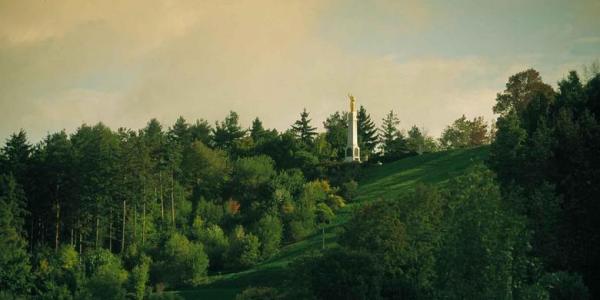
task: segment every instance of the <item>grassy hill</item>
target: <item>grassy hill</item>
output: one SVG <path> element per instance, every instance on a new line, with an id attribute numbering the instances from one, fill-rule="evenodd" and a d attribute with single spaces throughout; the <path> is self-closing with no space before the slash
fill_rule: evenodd
<path id="1" fill-rule="evenodd" d="M 353 209 L 359 206 L 361 202 L 370 201 L 384 198 L 389 199 L 399 198 L 403 194 L 412 190 L 418 181 L 443 187 L 449 179 L 461 174 L 470 166 L 487 158 L 488 152 L 488 146 L 469 149 L 447 151 L 412 157 L 379 166 L 370 166 L 365 169 L 360 181 L 356 199 L 339 212 L 334 221 L 325 230 L 325 247 L 330 247 L 334 245 L 341 226 L 350 216 Z M 282 283 L 285 277 L 285 266 L 292 261 L 308 251 L 318 250 L 322 248 L 322 234 L 318 232 L 301 241 L 283 247 L 277 255 L 253 268 L 242 272 L 210 276 L 210 283 L 194 289 L 175 292 L 187 299 L 234 299 L 236 294 L 248 286 L 276 286 Z"/>

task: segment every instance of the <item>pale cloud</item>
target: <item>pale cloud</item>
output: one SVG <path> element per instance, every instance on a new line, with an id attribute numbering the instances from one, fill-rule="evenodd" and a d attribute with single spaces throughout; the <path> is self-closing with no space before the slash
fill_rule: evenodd
<path id="1" fill-rule="evenodd" d="M 371 4 L 361 1 L 157 1 L 0 1 L 0 138 L 22 127 L 29 131 L 34 140 L 39 140 L 44 134 L 65 128 L 70 132 L 81 124 L 101 121 L 114 128 L 121 127 L 140 128 L 151 118 L 156 117 L 168 127 L 180 114 L 191 121 L 197 118 L 220 121 L 230 109 L 238 112 L 245 127 L 258 115 L 266 126 L 285 130 L 305 107 L 310 111 L 314 124 L 320 127 L 329 113 L 347 108 L 346 93 L 352 92 L 378 123 L 390 108 L 398 113 L 404 128 L 416 124 L 437 135 L 450 122 L 463 114 L 472 117 L 482 115 L 490 121 L 495 94 L 503 89 L 508 76 L 529 67 L 536 67 L 551 84 L 565 74 L 567 68 L 578 67 L 588 56 L 572 59 L 567 50 L 559 63 L 549 65 L 543 53 L 526 53 L 496 57 L 481 55 L 433 55 L 435 49 L 419 52 L 410 44 L 426 39 L 444 23 L 457 21 L 433 4 L 420 1 L 375 1 Z M 586 17 L 582 24 L 568 25 L 577 28 L 596 22 Z"/>

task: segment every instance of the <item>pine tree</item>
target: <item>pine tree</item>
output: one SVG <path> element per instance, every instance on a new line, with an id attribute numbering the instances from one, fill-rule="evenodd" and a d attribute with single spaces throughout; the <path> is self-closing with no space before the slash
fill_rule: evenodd
<path id="1" fill-rule="evenodd" d="M 246 132 L 247 131 L 243 130 L 239 124 L 239 117 L 237 113 L 231 110 L 229 114 L 224 121 L 218 122 L 217 121 L 216 126 L 213 131 L 214 141 L 216 147 L 227 150 L 232 149 L 236 141 L 240 139 L 245 136 Z"/>
<path id="2" fill-rule="evenodd" d="M 399 132 L 397 127 L 400 122 L 396 114 L 391 110 L 382 120 L 382 125 L 380 129 L 381 134 L 379 136 L 383 151 L 385 152 L 388 151 L 395 139 L 398 138 Z"/>
<path id="3" fill-rule="evenodd" d="M 379 136 L 382 149 L 382 153 L 386 159 L 396 159 L 400 158 L 408 152 L 406 141 L 404 137 L 398 128 L 400 122 L 396 114 L 391 110 L 382 120 L 382 125 L 380 129 L 381 134 Z"/>
<path id="4" fill-rule="evenodd" d="M 348 118 L 348 114 L 344 112 L 341 113 L 336 111 L 336 112 L 330 115 L 323 124 L 326 131 L 326 140 L 331 146 L 333 150 L 333 155 L 339 159 L 343 159 L 345 155 L 345 150 L 347 145 Z"/>
<path id="5" fill-rule="evenodd" d="M 31 145 L 28 144 L 27 140 L 27 136 L 24 130 L 21 130 L 17 133 L 12 134 L 6 142 L 5 147 L 2 148 L 2 152 L 5 157 L 5 170 L 12 174 L 19 184 L 25 186 L 26 184 L 27 175 L 30 159 L 31 151 Z"/>
<path id="6" fill-rule="evenodd" d="M 308 119 L 309 115 L 305 108 L 301 114 L 300 113 L 301 118 L 295 122 L 292 126 L 292 130 L 296 137 L 300 139 L 307 146 L 311 145 L 313 141 L 315 136 L 317 135 L 315 127 L 311 127 L 310 123 L 312 119 Z"/>
<path id="7" fill-rule="evenodd" d="M 25 197 L 23 191 L 11 175 L 0 174 L 0 250 L 0 291 L 8 294 L 14 297 L 27 294 L 31 286 L 31 281 L 30 272 L 31 268 L 27 251 L 27 244 L 22 234 L 22 227 L 24 223 L 25 207 Z"/>
<path id="8" fill-rule="evenodd" d="M 250 131 L 250 135 L 254 141 L 255 142 L 256 142 L 261 139 L 264 135 L 265 134 L 265 130 L 261 121 L 257 116 L 252 122 L 252 126 Z"/>
<path id="9" fill-rule="evenodd" d="M 377 129 L 369 114 L 368 114 L 363 106 L 360 106 L 357 117 L 357 121 L 358 141 L 360 146 L 362 150 L 361 152 L 365 154 L 373 154 L 374 150 L 377 145 L 378 141 Z"/>

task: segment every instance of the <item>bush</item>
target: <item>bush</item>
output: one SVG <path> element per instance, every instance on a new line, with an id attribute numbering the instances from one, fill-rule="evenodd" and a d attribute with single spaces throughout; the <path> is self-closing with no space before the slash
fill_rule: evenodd
<path id="1" fill-rule="evenodd" d="M 149 279 L 150 258 L 142 254 L 139 264 L 135 266 L 131 272 L 131 285 L 133 290 L 135 294 L 135 298 L 140 300 L 143 299 L 146 293 L 146 285 Z"/>
<path id="2" fill-rule="evenodd" d="M 236 300 L 272 300 L 281 299 L 280 295 L 276 289 L 268 287 L 248 287 L 241 293 L 236 296 Z"/>
<path id="3" fill-rule="evenodd" d="M 229 242 L 222 229 L 217 224 L 213 224 L 206 227 L 201 228 L 196 230 L 196 235 L 199 241 L 203 244 L 206 254 L 208 255 L 210 268 L 212 270 L 222 269 L 224 266 L 225 253 L 229 250 Z"/>
<path id="4" fill-rule="evenodd" d="M 186 237 L 178 233 L 173 233 L 164 243 L 160 256 L 160 260 L 157 262 L 154 270 L 157 274 L 159 279 L 163 281 L 172 287 L 181 286 L 182 283 L 194 286 L 204 282 L 209 261 L 207 256 L 204 251 L 202 244 L 190 242 Z"/>
<path id="5" fill-rule="evenodd" d="M 126 292 L 124 285 L 128 278 L 128 274 L 124 269 L 119 258 L 105 249 L 97 249 L 87 254 L 85 258 L 86 272 L 88 275 L 88 279 L 85 284 L 85 288 L 81 295 L 79 295 L 75 298 L 106 299 L 124 299 Z"/>
<path id="6" fill-rule="evenodd" d="M 241 225 L 236 227 L 232 233 L 230 239 L 230 248 L 227 254 L 227 267 L 233 269 L 244 269 L 255 265 L 260 260 L 260 243 L 258 238 L 254 235 L 245 233 Z"/>
<path id="7" fill-rule="evenodd" d="M 301 299 L 313 298 L 320 299 L 380 299 L 381 283 L 383 272 L 379 268 L 373 256 L 362 252 L 353 251 L 343 248 L 334 248 L 327 251 L 321 256 L 302 258 L 294 262 L 292 268 L 293 279 L 292 284 L 296 285 L 293 290 L 291 297 Z"/>
<path id="8" fill-rule="evenodd" d="M 342 195 L 348 202 L 352 202 L 353 201 L 355 196 L 358 189 L 358 184 L 355 180 L 350 180 L 342 184 Z"/>
<path id="9" fill-rule="evenodd" d="M 543 286 L 544 286 L 549 290 L 551 300 L 560 300 L 575 299 L 584 300 L 590 298 L 589 292 L 583 281 L 582 277 L 578 274 L 563 272 L 558 272 L 545 275 L 541 280 Z"/>
<path id="10" fill-rule="evenodd" d="M 270 257 L 278 251 L 281 243 L 282 238 L 283 230 L 281 222 L 277 216 L 270 215 L 266 215 L 260 219 L 256 227 L 256 234 L 260 242 L 261 246 L 261 257 L 265 259 Z"/>

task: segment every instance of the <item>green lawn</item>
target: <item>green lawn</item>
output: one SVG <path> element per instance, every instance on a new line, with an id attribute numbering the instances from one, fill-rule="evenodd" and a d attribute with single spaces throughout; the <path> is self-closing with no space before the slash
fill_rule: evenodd
<path id="1" fill-rule="evenodd" d="M 332 247 L 336 242 L 337 233 L 341 230 L 340 226 L 349 218 L 353 209 L 359 206 L 361 202 L 385 198 L 390 199 L 398 198 L 414 188 L 416 183 L 421 182 L 442 186 L 451 178 L 461 174 L 470 166 L 487 158 L 488 152 L 488 146 L 469 149 L 447 151 L 412 157 L 379 166 L 371 166 L 366 168 L 359 183 L 359 187 L 355 201 L 339 211 L 333 222 L 325 228 L 325 247 Z M 322 248 L 322 236 L 320 231 L 305 239 L 283 247 L 277 255 L 253 268 L 242 272 L 217 275 L 210 276 L 210 282 L 198 288 L 175 292 L 187 299 L 235 299 L 236 294 L 248 286 L 279 286 L 287 276 L 285 266 L 302 254 Z"/>

